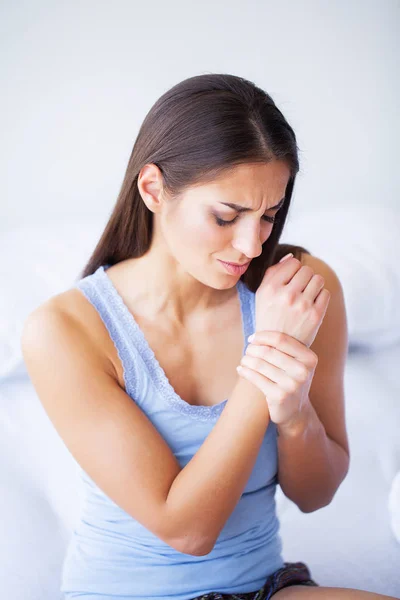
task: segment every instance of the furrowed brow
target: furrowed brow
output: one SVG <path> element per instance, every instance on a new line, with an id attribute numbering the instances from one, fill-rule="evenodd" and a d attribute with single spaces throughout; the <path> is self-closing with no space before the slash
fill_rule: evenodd
<path id="1" fill-rule="evenodd" d="M 249 212 L 253 210 L 253 209 L 232 203 L 220 202 L 220 203 L 233 209 L 240 213 Z M 281 208 L 284 203 L 285 199 L 286 198 L 282 198 L 280 202 L 275 206 L 271 207 L 268 208 L 267 211 Z"/>

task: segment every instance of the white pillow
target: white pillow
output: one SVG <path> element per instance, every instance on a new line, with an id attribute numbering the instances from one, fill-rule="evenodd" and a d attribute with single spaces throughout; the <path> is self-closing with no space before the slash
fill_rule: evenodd
<path id="1" fill-rule="evenodd" d="M 78 278 L 102 234 L 105 224 L 98 219 L 90 222 L 57 222 L 46 225 L 34 224 L 22 225 L 0 234 L 0 255 L 2 259 L 0 267 L 0 279 L 3 284 L 0 296 L 0 381 L 10 376 L 15 377 L 26 373 L 20 345 L 20 338 L 24 321 L 31 311 L 49 298 L 71 287 Z"/>
<path id="2" fill-rule="evenodd" d="M 400 214 L 393 208 L 384 206 L 379 209 L 359 206 L 337 205 L 332 208 L 320 208 L 307 213 L 288 217 L 280 242 L 302 245 L 314 255 L 328 263 L 335 271 L 342 283 L 347 313 L 349 336 L 349 347 L 375 349 L 397 343 L 400 339 L 400 270 L 399 266 L 400 246 Z"/>
<path id="3" fill-rule="evenodd" d="M 0 527 L 2 543 L 0 543 L 0 577 L 2 598 L 12 600 L 61 600 L 62 595 L 59 591 L 62 562 L 72 533 L 80 517 L 84 501 L 84 490 L 80 473 L 80 468 L 54 427 L 43 407 L 29 379 L 26 377 L 20 380 L 12 378 L 0 383 Z"/>

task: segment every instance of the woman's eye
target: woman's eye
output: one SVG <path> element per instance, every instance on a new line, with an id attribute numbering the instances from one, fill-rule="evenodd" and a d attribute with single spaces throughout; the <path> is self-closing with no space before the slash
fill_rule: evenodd
<path id="1" fill-rule="evenodd" d="M 238 216 L 236 216 L 233 220 L 229 221 L 224 220 L 214 215 L 216 222 L 219 226 L 228 226 L 232 224 L 237 220 Z M 270 223 L 274 223 L 276 219 L 276 217 L 270 217 L 266 215 L 265 214 L 262 218 L 266 221 Z"/>
<path id="2" fill-rule="evenodd" d="M 228 221 L 221 219 L 215 215 L 214 214 L 216 222 L 219 226 L 224 226 L 229 225 L 233 223 L 237 220 L 237 217 L 235 217 L 232 221 Z"/>

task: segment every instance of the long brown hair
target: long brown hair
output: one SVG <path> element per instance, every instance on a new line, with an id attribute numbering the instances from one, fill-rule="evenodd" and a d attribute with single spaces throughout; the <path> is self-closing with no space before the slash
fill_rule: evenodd
<path id="1" fill-rule="evenodd" d="M 152 236 L 153 214 L 144 203 L 137 186 L 138 175 L 145 164 L 153 163 L 161 170 L 165 191 L 173 197 L 182 194 L 188 186 L 210 182 L 219 175 L 245 163 L 267 163 L 273 160 L 284 160 L 290 169 L 290 176 L 286 189 L 284 204 L 277 214 L 270 236 L 263 245 L 262 253 L 251 261 L 250 266 L 241 278 L 250 290 L 256 291 L 267 269 L 290 251 L 299 259 L 302 252 L 309 253 L 304 247 L 279 243 L 290 205 L 296 176 L 299 169 L 298 150 L 294 131 L 269 95 L 250 81 L 235 75 L 210 73 L 190 77 L 172 87 L 157 100 L 144 119 L 134 144 L 117 201 L 98 243 L 80 276 L 85 277 L 95 272 L 100 265 L 112 265 L 129 258 L 137 258 L 146 253 L 150 246 Z"/>

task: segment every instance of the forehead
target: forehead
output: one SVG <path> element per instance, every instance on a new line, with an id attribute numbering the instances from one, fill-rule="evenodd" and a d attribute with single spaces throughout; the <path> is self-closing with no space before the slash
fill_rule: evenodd
<path id="1" fill-rule="evenodd" d="M 272 161 L 268 163 L 248 164 L 238 165 L 211 181 L 199 186 L 198 191 L 205 202 L 228 202 L 233 203 L 256 210 L 275 206 L 284 197 L 288 181 L 290 177 L 290 169 L 284 161 Z"/>
<path id="2" fill-rule="evenodd" d="M 290 170 L 287 164 L 283 161 L 277 161 L 275 160 L 268 163 L 244 164 L 235 166 L 232 170 L 221 175 L 221 177 L 216 179 L 215 183 L 225 186 L 233 185 L 240 185 L 244 187 L 255 186 L 283 185 L 285 188 L 290 175 Z"/>

